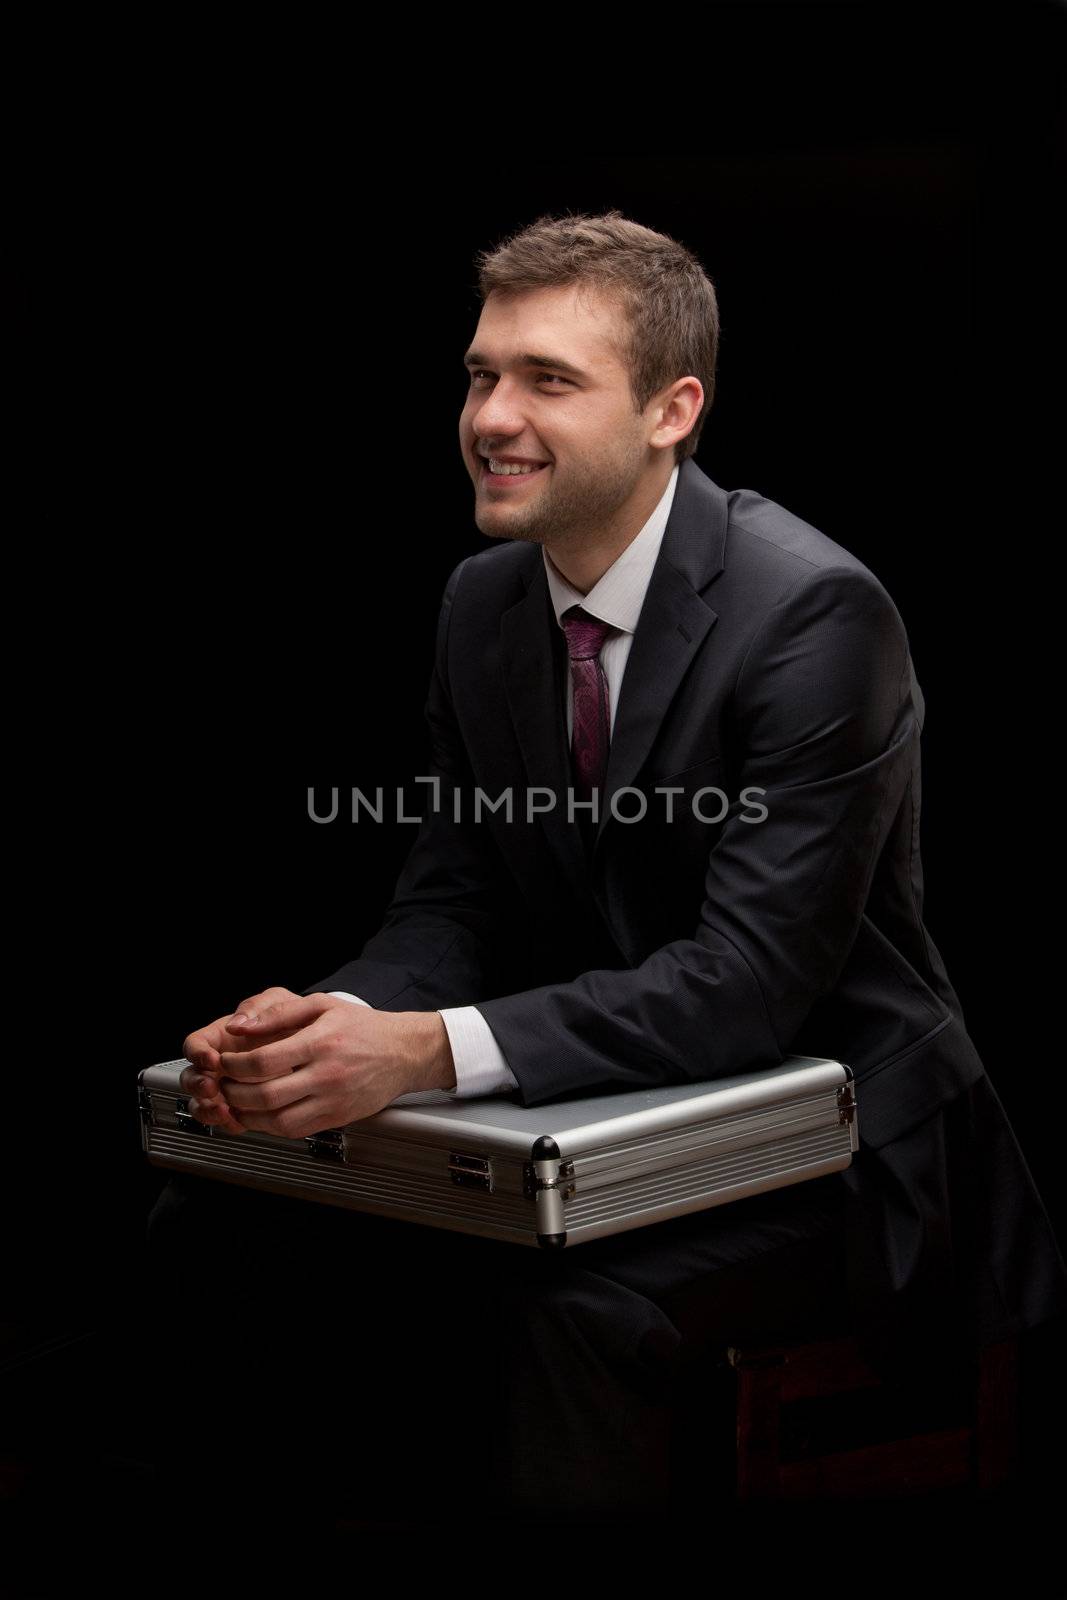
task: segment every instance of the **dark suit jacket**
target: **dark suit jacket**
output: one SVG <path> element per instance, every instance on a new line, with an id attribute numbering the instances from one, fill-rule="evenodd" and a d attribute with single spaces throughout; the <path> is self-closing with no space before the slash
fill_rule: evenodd
<path id="1" fill-rule="evenodd" d="M 957 997 L 922 919 L 923 884 L 919 850 L 921 696 L 900 615 L 878 579 L 848 551 L 758 493 L 722 491 L 692 460 L 684 462 L 620 690 L 605 793 L 631 788 L 600 819 L 591 865 L 566 811 L 565 654 L 537 544 L 502 542 L 461 562 L 446 585 L 427 711 L 440 790 L 437 810 L 429 804 L 382 928 L 357 958 L 306 992 L 345 988 L 388 1010 L 478 1004 L 518 1081 L 521 1103 L 740 1073 L 779 1063 L 790 1051 L 837 1058 L 855 1073 L 860 1149 L 847 1173 L 851 1289 L 861 1326 L 890 1338 L 960 1327 L 984 1343 L 1067 1311 L 1067 1273 L 1023 1157 L 965 1027 Z M 559 796 L 555 806 L 527 821 L 527 792 L 537 785 Z M 476 787 L 493 802 L 511 790 L 514 807 L 473 817 Z M 672 821 L 657 786 L 674 788 Z"/>

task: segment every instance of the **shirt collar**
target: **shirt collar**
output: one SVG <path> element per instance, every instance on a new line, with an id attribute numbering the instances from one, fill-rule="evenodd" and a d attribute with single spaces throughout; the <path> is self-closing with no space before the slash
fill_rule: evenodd
<path id="1" fill-rule="evenodd" d="M 585 612 L 626 633 L 634 634 L 654 566 L 656 562 L 673 501 L 679 470 L 676 463 L 660 500 L 644 526 L 590 590 L 584 595 L 570 584 L 559 572 L 542 545 L 542 554 L 551 597 L 558 624 L 562 627 L 562 615 L 571 605 L 580 604 Z"/>

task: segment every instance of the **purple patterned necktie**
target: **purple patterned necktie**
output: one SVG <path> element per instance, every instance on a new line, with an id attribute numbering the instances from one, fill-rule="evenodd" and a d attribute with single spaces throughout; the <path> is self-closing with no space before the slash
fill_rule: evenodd
<path id="1" fill-rule="evenodd" d="M 573 691 L 572 759 L 578 799 L 589 800 L 593 789 L 602 787 L 607 763 L 610 729 L 610 709 L 607 679 L 598 657 L 606 636 L 614 631 L 611 625 L 590 616 L 576 604 L 563 613 L 562 623 L 566 633 Z"/>

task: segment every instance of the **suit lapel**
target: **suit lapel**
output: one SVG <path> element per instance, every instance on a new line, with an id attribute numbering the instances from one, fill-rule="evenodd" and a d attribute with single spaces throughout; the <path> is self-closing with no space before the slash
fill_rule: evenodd
<path id="1" fill-rule="evenodd" d="M 653 751 L 657 734 L 690 664 L 717 618 L 700 594 L 723 568 L 728 511 L 726 494 L 689 459 L 681 464 L 670 515 L 642 607 L 621 685 L 605 782 L 605 794 L 596 839 L 594 862 L 601 850 L 606 828 L 616 823 L 610 812 L 610 797 L 634 782 Z M 530 786 L 544 786 L 557 797 L 554 807 L 540 816 L 543 829 L 570 882 L 585 882 L 589 871 L 577 828 L 567 822 L 566 795 L 572 779 L 563 708 L 563 657 L 540 547 L 531 547 L 529 587 L 524 598 L 501 615 L 500 656 L 506 695 Z"/>
<path id="2" fill-rule="evenodd" d="M 622 682 L 605 781 L 605 800 L 597 834 L 597 843 L 611 822 L 610 799 L 617 791 L 633 784 L 648 758 L 669 707 L 692 660 L 717 617 L 673 567 L 663 564 L 662 553 L 652 576 L 628 658 Z M 624 803 L 619 812 L 626 814 Z"/>
<path id="3" fill-rule="evenodd" d="M 605 781 L 605 797 L 596 839 L 598 851 L 607 829 L 620 824 L 611 815 L 610 800 L 619 790 L 633 785 L 653 752 L 658 733 L 690 665 L 718 617 L 701 595 L 723 568 L 728 511 L 726 495 L 689 458 L 681 465 L 671 511 L 638 621 L 622 680 Z"/>

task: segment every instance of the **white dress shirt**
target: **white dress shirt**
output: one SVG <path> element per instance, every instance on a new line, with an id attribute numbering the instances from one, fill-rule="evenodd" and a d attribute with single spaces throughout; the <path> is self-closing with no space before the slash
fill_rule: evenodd
<path id="1" fill-rule="evenodd" d="M 679 470 L 676 464 L 661 498 L 645 525 L 586 595 L 577 590 L 559 573 L 542 545 L 542 555 L 556 620 L 562 630 L 562 614 L 577 603 L 590 615 L 612 625 L 616 632 L 607 637 L 598 655 L 608 683 L 610 720 L 609 735 L 613 732 L 619 694 L 633 638 L 672 505 Z M 457 1081 L 454 1088 L 444 1091 L 456 1097 L 476 1097 L 513 1091 L 518 1085 L 488 1024 L 475 1005 L 439 1010 L 450 1040 Z M 573 731 L 573 684 L 565 697 L 568 746 Z M 368 1003 L 345 991 L 330 992 L 358 1004 Z"/>

